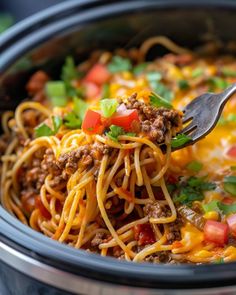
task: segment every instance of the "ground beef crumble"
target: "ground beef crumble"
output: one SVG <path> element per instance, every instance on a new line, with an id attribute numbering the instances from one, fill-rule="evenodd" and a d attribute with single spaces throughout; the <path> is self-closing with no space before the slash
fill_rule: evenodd
<path id="1" fill-rule="evenodd" d="M 182 117 L 180 112 L 176 110 L 169 109 L 163 108 L 157 108 L 153 106 L 144 104 L 144 102 L 137 100 L 137 94 L 135 93 L 128 98 L 128 101 L 125 106 L 129 109 L 136 109 L 138 112 L 140 120 L 140 131 L 146 134 L 152 141 L 156 141 L 157 143 L 161 143 L 165 141 L 165 137 L 170 131 L 173 137 L 176 133 L 176 132 L 180 127 L 182 123 Z"/>
<path id="2" fill-rule="evenodd" d="M 27 212 L 31 212 L 34 206 L 34 199 L 40 194 L 40 190 L 44 182 L 47 175 L 52 175 L 52 178 L 49 184 L 53 187 L 59 185 L 62 187 L 66 185 L 66 179 L 63 175 L 61 170 L 56 163 L 56 160 L 52 150 L 43 148 L 35 153 L 33 159 L 31 163 L 27 163 L 21 167 L 18 173 L 19 179 L 20 184 L 22 189 L 21 192 L 21 199 L 24 204 L 24 207 Z"/>
<path id="3" fill-rule="evenodd" d="M 158 263 L 171 263 L 171 261 L 173 261 L 170 255 L 170 252 L 168 251 L 161 251 L 159 252 L 158 252 L 154 254 L 150 255 L 145 258 L 145 262 Z"/>
<path id="4" fill-rule="evenodd" d="M 180 230 L 183 225 L 183 221 L 181 217 L 177 217 L 175 221 L 171 223 L 168 224 L 169 233 L 167 235 L 167 240 L 171 245 L 174 241 L 178 241 L 181 240 L 181 234 Z"/>
<path id="5" fill-rule="evenodd" d="M 91 246 L 94 247 L 98 246 L 102 243 L 103 243 L 105 238 L 105 234 L 101 232 L 98 232 L 91 241 Z"/>
<path id="6" fill-rule="evenodd" d="M 91 166 L 98 167 L 99 162 L 104 154 L 107 154 L 111 152 L 111 148 L 109 146 L 99 143 L 95 142 L 92 146 L 87 144 L 80 147 L 68 153 L 64 154 L 62 154 L 59 158 L 57 162 L 57 166 L 62 170 L 64 174 L 70 175 L 74 173 L 78 168 L 78 162 L 86 168 L 90 167 Z"/>
<path id="7" fill-rule="evenodd" d="M 166 206 L 162 204 L 157 201 L 155 202 L 146 204 L 144 207 L 144 213 L 150 218 L 161 218 L 168 217 L 170 215 L 170 211 Z"/>
<path id="8" fill-rule="evenodd" d="M 151 218 L 160 218 L 167 217 L 171 215 L 170 209 L 166 206 L 161 204 L 158 202 L 153 202 L 155 203 L 150 203 L 145 205 L 144 208 L 144 213 Z M 168 224 L 169 233 L 167 235 L 167 240 L 170 244 L 177 240 L 181 240 L 181 234 L 180 230 L 183 225 L 183 221 L 181 217 L 179 216 L 178 216 L 175 221 Z"/>

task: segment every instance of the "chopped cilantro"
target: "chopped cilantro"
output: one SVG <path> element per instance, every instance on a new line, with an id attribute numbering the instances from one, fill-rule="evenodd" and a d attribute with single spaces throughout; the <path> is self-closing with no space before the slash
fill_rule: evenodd
<path id="1" fill-rule="evenodd" d="M 187 80 L 179 80 L 178 83 L 178 85 L 181 90 L 185 90 L 189 89 L 190 85 L 189 87 L 189 84 Z"/>
<path id="2" fill-rule="evenodd" d="M 218 200 L 214 200 L 206 204 L 203 204 L 202 206 L 204 210 L 204 212 L 207 212 L 205 213 L 212 211 L 219 211 L 219 209 L 218 205 L 219 201 Z"/>
<path id="3" fill-rule="evenodd" d="M 126 58 L 124 58 L 120 56 L 114 56 L 111 61 L 108 65 L 108 70 L 112 73 L 120 72 L 125 71 L 130 71 L 132 69 L 132 65 L 130 60 Z"/>
<path id="4" fill-rule="evenodd" d="M 186 143 L 192 140 L 191 137 L 188 136 L 184 134 L 178 134 L 176 137 L 172 138 L 171 143 L 171 147 L 173 148 L 177 148 L 184 145 Z"/>
<path id="5" fill-rule="evenodd" d="M 152 93 L 150 96 L 150 104 L 156 107 L 164 107 L 169 109 L 173 108 L 171 104 L 166 100 L 157 94 L 156 93 Z"/>
<path id="6" fill-rule="evenodd" d="M 235 70 L 228 68 L 226 68 L 226 67 L 222 69 L 222 74 L 226 77 L 236 77 L 236 70 Z"/>
<path id="7" fill-rule="evenodd" d="M 224 190 L 234 196 L 236 196 L 236 176 L 228 176 L 224 178 L 223 187 L 224 185 Z"/>
<path id="8" fill-rule="evenodd" d="M 146 68 L 148 65 L 148 63 L 143 63 L 136 65 L 133 69 L 133 71 L 134 75 L 138 75 L 142 73 Z"/>
<path id="9" fill-rule="evenodd" d="M 204 199 L 204 195 L 203 192 L 215 189 L 215 184 L 209 182 L 205 182 L 203 177 L 199 178 L 195 177 L 190 177 L 187 181 L 183 181 L 183 182 L 177 185 L 176 191 L 174 194 L 174 201 L 178 203 L 191 205 L 192 202 L 198 200 L 200 201 Z"/>
<path id="10" fill-rule="evenodd" d="M 179 193 L 178 195 L 174 197 L 174 201 L 178 203 L 185 204 L 186 204 L 190 205 L 192 202 L 197 200 L 200 201 L 204 199 L 204 196 L 202 192 L 193 188 L 189 186 L 186 186 L 181 188 Z"/>
<path id="11" fill-rule="evenodd" d="M 193 70 L 192 74 L 192 78 L 197 78 L 201 76 L 202 74 L 203 76 L 204 70 L 201 68 L 197 68 Z"/>
<path id="12" fill-rule="evenodd" d="M 84 119 L 85 113 L 88 107 L 87 103 L 81 99 L 76 97 L 73 98 L 74 106 L 74 110 L 67 114 L 66 115 L 64 118 L 64 122 L 65 126 L 71 129 L 76 129 L 81 127 L 82 120 Z"/>
<path id="13" fill-rule="evenodd" d="M 207 204 L 205 204 L 202 206 L 205 212 L 214 211 L 221 212 L 225 215 L 228 215 L 236 212 L 236 204 L 225 204 L 217 200 L 213 200 Z"/>
<path id="14" fill-rule="evenodd" d="M 45 136 L 49 136 L 53 135 L 53 131 L 52 130 L 47 124 L 43 123 L 39 125 L 35 128 L 35 136 L 38 137 Z"/>
<path id="15" fill-rule="evenodd" d="M 230 204 L 230 205 L 219 202 L 221 201 L 214 200 L 210 202 L 210 203 L 202 205 L 203 208 L 205 212 L 214 211 L 221 212 L 225 215 L 230 215 L 228 214 L 236 213 L 236 204 Z"/>
<path id="16" fill-rule="evenodd" d="M 218 206 L 221 211 L 226 215 L 233 213 L 235 213 L 236 211 L 236 204 L 229 204 L 231 205 L 220 203 L 222 202 L 218 202 Z"/>
<path id="17" fill-rule="evenodd" d="M 78 117 L 82 120 L 84 119 L 85 113 L 88 107 L 88 104 L 84 101 L 83 100 L 76 97 L 73 98 L 74 106 L 74 112 L 77 116 Z"/>
<path id="18" fill-rule="evenodd" d="M 131 136 L 135 136 L 136 134 L 131 132 L 127 132 L 127 134 L 122 127 L 115 125 L 111 125 L 110 127 L 110 131 L 105 134 L 112 140 L 116 142 L 118 142 L 118 136 L 123 135 Z"/>
<path id="19" fill-rule="evenodd" d="M 205 212 L 214 211 L 221 212 L 225 215 L 230 215 L 228 214 L 236 213 L 236 204 L 230 204 L 230 205 L 222 203 L 221 202 L 217 200 L 214 200 L 209 203 L 202 206 Z"/>
<path id="20" fill-rule="evenodd" d="M 52 120 L 53 126 L 54 130 L 53 128 L 53 133 L 56 134 L 61 126 L 62 125 L 62 121 L 61 117 L 57 116 L 52 116 Z"/>
<path id="21" fill-rule="evenodd" d="M 193 161 L 189 163 L 186 167 L 186 168 L 195 172 L 199 172 L 203 167 L 203 164 L 197 161 Z"/>
<path id="22" fill-rule="evenodd" d="M 117 100 L 115 99 L 104 99 L 100 101 L 100 105 L 101 111 L 103 116 L 107 118 L 111 117 L 116 111 L 118 104 Z"/>
<path id="23" fill-rule="evenodd" d="M 154 71 L 152 72 L 150 72 L 146 74 L 147 79 L 149 82 L 156 81 L 160 81 L 162 78 L 162 74 L 160 72 Z"/>
<path id="24" fill-rule="evenodd" d="M 81 77 L 81 73 L 79 73 L 76 67 L 74 60 L 71 56 L 68 56 L 66 59 L 64 64 L 62 68 L 61 79 L 64 81 L 66 89 L 67 95 L 71 97 L 78 95 L 81 96 L 81 89 L 77 89 L 72 86 L 71 81 L 72 81 L 80 77 Z"/>
<path id="25" fill-rule="evenodd" d="M 102 85 L 102 91 L 101 98 L 103 99 L 109 97 L 110 93 L 110 85 L 107 83 L 106 83 Z"/>
<path id="26" fill-rule="evenodd" d="M 62 124 L 62 119 L 60 117 L 56 116 L 52 116 L 52 120 L 53 128 L 52 130 L 47 124 L 43 123 L 36 127 L 35 129 L 35 133 L 36 137 L 46 136 L 50 136 L 55 135 L 58 131 Z"/>
<path id="27" fill-rule="evenodd" d="M 74 60 L 71 56 L 67 56 L 69 57 L 66 57 L 65 63 L 62 68 L 61 78 L 65 83 L 69 83 L 74 79 L 78 78 L 79 74 L 79 73 L 76 68 L 76 66 Z"/>
<path id="28" fill-rule="evenodd" d="M 71 129 L 76 129 L 81 127 L 81 122 L 82 124 L 81 118 L 78 117 L 76 113 L 72 112 L 68 113 L 64 118 L 64 120 L 65 126 Z"/>
<path id="29" fill-rule="evenodd" d="M 121 127 L 115 125 L 111 125 L 110 127 L 110 131 L 105 134 L 112 140 L 118 142 L 118 136 L 122 135 L 123 133 L 124 135 L 124 129 Z"/>
<path id="30" fill-rule="evenodd" d="M 190 177 L 188 181 L 188 185 L 192 187 L 197 187 L 203 191 L 207 191 L 214 190 L 216 187 L 217 186 L 213 183 L 209 182 L 205 182 L 206 177 L 205 176 L 203 177 Z"/>
<path id="31" fill-rule="evenodd" d="M 172 101 L 173 97 L 173 92 L 162 83 L 159 81 L 150 81 L 149 83 L 151 87 L 154 92 L 159 94 L 162 97 L 169 102 Z"/>
<path id="32" fill-rule="evenodd" d="M 68 100 L 66 93 L 65 83 L 62 81 L 50 81 L 46 83 L 46 93 L 50 100 L 53 106 L 57 106 L 62 107 L 66 105 Z"/>
<path id="33" fill-rule="evenodd" d="M 213 87 L 213 91 L 215 88 L 218 88 L 222 90 L 223 90 L 229 86 L 229 84 L 226 80 L 219 77 L 212 77 L 208 80 L 211 86 L 212 89 Z"/>

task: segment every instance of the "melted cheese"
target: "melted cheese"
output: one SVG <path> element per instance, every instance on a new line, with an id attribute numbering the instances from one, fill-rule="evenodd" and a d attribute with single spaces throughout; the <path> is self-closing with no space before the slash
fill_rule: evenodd
<path id="1" fill-rule="evenodd" d="M 180 243 L 182 246 L 177 245 L 179 246 L 177 248 L 173 248 L 172 251 L 175 254 L 185 253 L 190 251 L 201 244 L 203 241 L 204 240 L 203 233 L 190 224 L 188 222 L 181 230 L 181 234 L 182 238 L 180 242 Z"/>

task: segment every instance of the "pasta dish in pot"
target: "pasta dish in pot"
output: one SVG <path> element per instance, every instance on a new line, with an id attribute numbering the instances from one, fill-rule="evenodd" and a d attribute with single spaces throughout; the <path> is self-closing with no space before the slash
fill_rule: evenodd
<path id="1" fill-rule="evenodd" d="M 232 56 L 201 56 L 178 46 L 168 39 L 160 36 L 146 40 L 139 49 L 94 52 L 89 59 L 76 66 L 72 57 L 66 57 L 59 80 L 52 80 L 45 71 L 34 72 L 26 86 L 28 98 L 20 103 L 15 111 L 7 111 L 2 116 L 3 135 L 0 140 L 1 166 L 1 205 L 25 224 L 51 238 L 74 247 L 100 254 L 136 262 L 175 263 L 222 263 L 236 260 L 236 97 L 232 98 L 226 105 L 223 115 L 214 131 L 204 139 L 193 145 L 174 151 L 192 139 L 182 133 L 182 108 L 195 97 L 207 91 L 218 92 L 224 89 L 231 83 L 236 82 L 236 59 Z M 146 61 L 147 51 L 158 43 L 168 48 L 171 52 L 152 61 Z"/>

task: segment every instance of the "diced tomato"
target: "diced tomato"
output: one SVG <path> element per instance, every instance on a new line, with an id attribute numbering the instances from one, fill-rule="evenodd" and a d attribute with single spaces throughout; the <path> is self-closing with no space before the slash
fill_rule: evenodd
<path id="1" fill-rule="evenodd" d="M 230 229 L 235 236 L 236 234 L 236 214 L 234 214 L 230 216 L 227 218 L 227 224 L 228 224 Z"/>
<path id="2" fill-rule="evenodd" d="M 137 240 L 139 245 L 141 246 L 144 245 L 151 244 L 156 242 L 155 236 L 150 224 L 146 223 L 148 224 L 139 224 L 134 226 L 134 236 L 135 240 Z"/>
<path id="3" fill-rule="evenodd" d="M 209 220 L 208 219 L 204 227 L 204 236 L 206 241 L 214 243 L 220 246 L 222 246 L 227 243 L 228 240 L 229 228 L 227 224 L 224 224 L 220 222 Z"/>
<path id="4" fill-rule="evenodd" d="M 101 87 L 95 84 L 96 83 L 88 82 L 84 82 L 83 85 L 85 89 L 85 96 L 88 98 L 95 98 L 99 96 L 101 92 Z"/>
<path id="5" fill-rule="evenodd" d="M 222 201 L 222 203 L 229 205 L 230 205 L 235 202 L 234 201 L 232 198 L 228 197 L 224 197 Z"/>
<path id="6" fill-rule="evenodd" d="M 101 114 L 97 112 L 90 109 L 89 108 L 86 112 L 82 125 L 82 128 L 85 133 L 92 134 L 100 134 L 103 132 L 104 128 L 104 127 L 102 124 L 101 118 Z"/>
<path id="7" fill-rule="evenodd" d="M 109 80 L 110 76 L 110 74 L 105 65 L 98 63 L 91 68 L 87 74 L 84 79 L 87 82 L 91 82 L 101 86 L 101 85 L 105 83 Z"/>
<path id="8" fill-rule="evenodd" d="M 226 151 L 226 155 L 231 158 L 235 158 L 236 160 L 236 144 L 234 145 L 233 145 Z"/>
<path id="9" fill-rule="evenodd" d="M 37 198 L 36 196 L 35 203 L 35 207 L 38 208 L 42 216 L 46 218 L 46 219 L 50 219 L 51 218 L 51 214 L 50 213 L 44 206 L 40 198 L 40 196 L 38 196 Z"/>
<path id="10" fill-rule="evenodd" d="M 126 131 L 131 131 L 132 127 L 132 123 L 135 121 L 139 121 L 138 113 L 136 109 L 132 109 L 134 110 L 126 110 L 121 112 L 119 111 L 116 112 L 112 118 L 111 116 L 111 124 L 116 125 L 121 127 Z"/>

